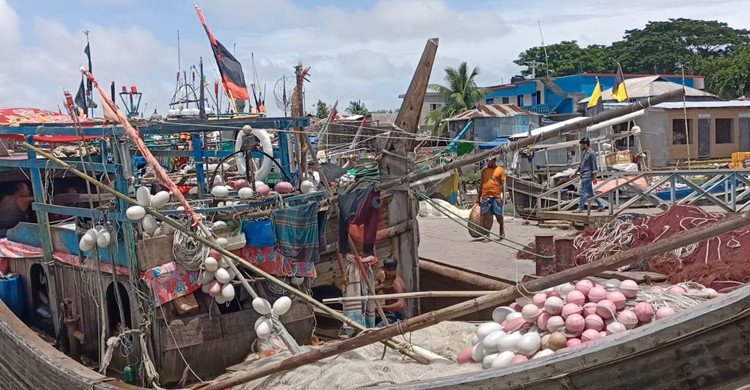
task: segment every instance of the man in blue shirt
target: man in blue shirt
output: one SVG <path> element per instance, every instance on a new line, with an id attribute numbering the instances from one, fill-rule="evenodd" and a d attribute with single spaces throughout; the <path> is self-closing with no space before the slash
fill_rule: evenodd
<path id="1" fill-rule="evenodd" d="M 593 182 L 596 177 L 597 165 L 595 152 L 590 147 L 590 140 L 585 137 L 579 142 L 581 144 L 582 152 L 581 158 L 579 166 L 573 176 L 580 174 L 581 180 L 579 208 L 573 212 L 582 213 L 586 205 L 587 197 L 594 197 Z M 603 211 L 604 207 L 600 199 L 596 198 L 595 201 L 597 205 L 597 211 Z"/>

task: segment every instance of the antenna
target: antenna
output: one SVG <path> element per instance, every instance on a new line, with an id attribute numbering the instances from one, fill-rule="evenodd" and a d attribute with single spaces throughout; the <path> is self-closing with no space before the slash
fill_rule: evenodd
<path id="1" fill-rule="evenodd" d="M 524 65 L 531 67 L 532 71 L 532 79 L 535 79 L 536 77 L 536 67 L 540 65 L 543 65 L 544 63 L 536 61 L 527 61 L 529 62 L 525 62 Z"/>
<path id="2" fill-rule="evenodd" d="M 548 55 L 544 41 L 544 39 L 540 20 L 538 20 L 538 24 L 541 40 L 541 45 L 542 45 L 545 57 L 545 61 L 546 75 L 549 79 L 549 60 Z"/>

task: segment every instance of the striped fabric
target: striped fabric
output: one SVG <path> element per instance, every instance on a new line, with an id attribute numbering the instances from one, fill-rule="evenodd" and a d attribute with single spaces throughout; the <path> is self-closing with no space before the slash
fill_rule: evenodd
<path id="1" fill-rule="evenodd" d="M 318 261 L 319 255 L 318 203 L 311 203 L 309 204 L 286 208 L 281 208 L 275 209 L 272 213 L 272 218 L 276 240 L 279 251 L 284 257 L 297 261 L 311 262 Z"/>

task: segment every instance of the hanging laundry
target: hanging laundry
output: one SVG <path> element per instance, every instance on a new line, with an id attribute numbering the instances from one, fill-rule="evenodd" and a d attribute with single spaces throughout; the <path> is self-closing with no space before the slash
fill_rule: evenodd
<path id="1" fill-rule="evenodd" d="M 346 297 L 358 296 L 362 295 L 362 276 L 355 259 L 353 255 L 346 255 L 346 271 L 348 283 L 345 288 L 344 295 Z M 344 301 L 343 306 L 343 314 L 348 318 L 364 326 L 366 325 L 362 301 Z M 344 330 L 349 334 L 353 333 L 354 329 L 346 323 L 344 326 Z"/>
<path id="2" fill-rule="evenodd" d="M 293 207 L 275 209 L 272 213 L 272 218 L 276 239 L 276 243 L 280 252 L 287 258 L 297 261 L 311 262 L 319 260 L 318 208 L 317 202 Z"/>
<path id="3" fill-rule="evenodd" d="M 359 189 L 351 193 L 339 196 L 340 221 L 339 222 L 339 253 L 349 253 L 350 249 L 349 244 L 348 225 L 351 224 L 365 225 L 363 249 L 363 255 L 367 255 L 374 254 L 374 246 L 378 228 L 380 209 L 382 204 L 380 192 L 372 188 Z"/>

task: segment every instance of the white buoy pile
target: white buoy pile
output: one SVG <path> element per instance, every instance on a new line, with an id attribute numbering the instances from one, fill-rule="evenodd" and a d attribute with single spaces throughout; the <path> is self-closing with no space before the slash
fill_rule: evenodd
<path id="1" fill-rule="evenodd" d="M 126 215 L 129 220 L 141 222 L 142 233 L 144 238 L 154 237 L 173 233 L 173 229 L 156 220 L 152 215 L 146 213 L 145 206 L 157 210 L 163 208 L 170 202 L 171 195 L 168 191 L 161 191 L 152 196 L 149 188 L 145 186 L 141 186 L 136 191 L 136 198 L 138 205 L 129 207 L 126 211 Z"/>
<path id="2" fill-rule="evenodd" d="M 273 330 L 273 322 L 278 319 L 278 317 L 286 313 L 291 307 L 292 302 L 290 298 L 286 296 L 281 296 L 271 305 L 266 299 L 259 297 L 254 299 L 252 302 L 253 307 L 261 316 L 255 323 L 254 328 L 258 337 L 262 339 L 267 339 L 271 334 Z"/>
<path id="3" fill-rule="evenodd" d="M 519 298 L 513 304 L 496 308 L 492 313 L 493 321 L 478 325 L 472 344 L 460 352 L 457 357 L 458 363 L 481 362 L 484 368 L 500 368 L 528 360 L 552 355 L 559 351 L 566 350 L 609 335 L 625 332 L 638 326 L 674 315 L 676 309 L 664 304 L 669 299 L 661 299 L 657 310 L 652 303 L 638 299 L 639 285 L 631 280 L 621 281 L 612 278 L 601 284 L 585 278 L 575 284 L 568 283 L 536 294 L 532 297 Z M 676 284 L 665 291 L 658 287 L 651 288 L 650 294 L 661 294 L 665 297 L 685 294 L 703 298 L 712 298 L 718 295 L 712 288 L 694 289 Z"/>
<path id="4" fill-rule="evenodd" d="M 235 272 L 230 266 L 228 262 L 232 260 L 221 255 L 218 251 L 211 249 L 202 264 L 199 279 L 203 292 L 208 294 L 215 299 L 218 304 L 223 304 L 229 302 L 235 298 L 235 288 L 232 283 L 236 276 Z M 225 238 L 217 238 L 216 243 L 220 246 L 225 247 L 228 243 Z"/>

